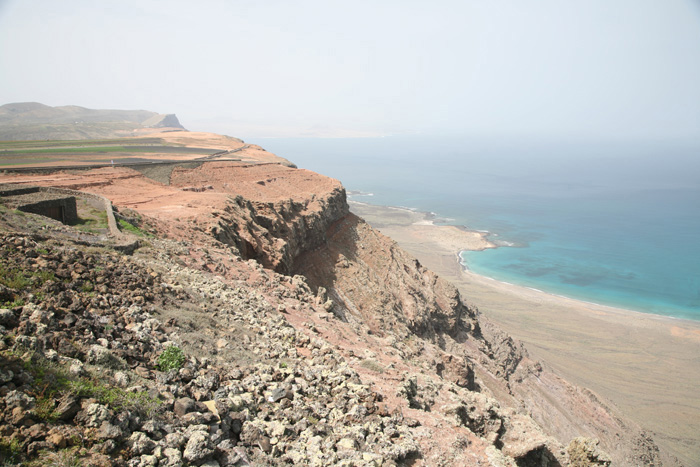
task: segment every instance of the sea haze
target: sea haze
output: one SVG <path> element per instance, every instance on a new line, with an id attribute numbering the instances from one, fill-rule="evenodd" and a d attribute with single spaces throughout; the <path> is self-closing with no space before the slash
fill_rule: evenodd
<path id="1" fill-rule="evenodd" d="M 255 141 L 270 151 L 287 158 L 299 165 L 341 180 L 347 189 L 372 195 L 356 196 L 355 200 L 382 205 L 402 206 L 433 213 L 451 223 L 489 232 L 501 248 L 479 252 L 462 252 L 463 265 L 484 276 L 578 299 L 630 309 L 700 321 L 700 146 L 688 144 L 607 144 L 547 142 L 488 141 L 471 138 L 431 138 L 414 136 L 358 139 L 266 139 Z"/>

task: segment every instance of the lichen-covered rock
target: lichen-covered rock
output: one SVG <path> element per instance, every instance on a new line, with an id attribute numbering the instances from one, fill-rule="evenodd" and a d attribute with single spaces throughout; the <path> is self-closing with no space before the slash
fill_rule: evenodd
<path id="1" fill-rule="evenodd" d="M 485 438 L 489 443 L 494 444 L 498 441 L 503 431 L 503 416 L 499 405 L 497 401 L 479 393 L 469 392 L 459 404 L 451 406 L 446 409 L 446 413 L 456 416 L 460 424 L 466 426 L 469 430 L 478 435 Z"/>
<path id="2" fill-rule="evenodd" d="M 96 435 L 98 439 L 104 439 L 102 440 L 111 439 L 116 439 L 120 438 L 123 434 L 123 430 L 116 426 L 105 420 L 100 426 Z"/>
<path id="3" fill-rule="evenodd" d="M 113 414 L 111 410 L 104 405 L 97 403 L 89 404 L 75 416 L 75 421 L 88 427 L 99 428 L 103 422 L 111 420 Z"/>
<path id="4" fill-rule="evenodd" d="M 15 390 L 10 390 L 4 398 L 4 402 L 6 409 L 12 409 L 20 407 L 20 408 L 27 409 L 33 408 L 36 404 L 36 399 L 28 395 L 21 391 Z"/>
<path id="5" fill-rule="evenodd" d="M 134 432 L 127 441 L 127 445 L 131 451 L 135 455 L 150 454 L 156 446 L 154 442 L 143 432 Z"/>
<path id="6" fill-rule="evenodd" d="M 120 359 L 112 354 L 109 349 L 95 343 L 88 352 L 88 362 L 90 363 L 108 368 L 124 368 L 124 362 Z"/>
<path id="7" fill-rule="evenodd" d="M 569 459 L 570 467 L 581 467 L 610 466 L 612 461 L 606 453 L 599 449 L 598 444 L 598 440 L 584 437 L 577 437 L 570 442 L 566 449 Z"/>
<path id="8" fill-rule="evenodd" d="M 520 463 L 530 465 L 534 464 L 539 465 L 543 465 L 554 464 L 556 460 L 553 454 L 549 451 L 548 444 L 552 440 L 544 434 L 540 427 L 529 417 L 516 413 L 509 413 L 504 417 L 503 432 L 498 441 L 503 445 L 501 449 L 503 453 L 515 459 Z"/>
<path id="9" fill-rule="evenodd" d="M 7 329 L 11 329 L 17 327 L 19 323 L 17 316 L 13 312 L 12 310 L 3 308 L 0 311 L 0 326 L 1 326 Z M 4 286 L 0 286 L 1 287 L 5 288 Z"/>
<path id="10" fill-rule="evenodd" d="M 204 431 L 195 431 L 188 440 L 183 453 L 183 459 L 188 462 L 198 465 L 214 455 L 214 450 L 211 445 L 211 440 L 209 434 Z"/>
<path id="11" fill-rule="evenodd" d="M 170 448 L 165 448 L 162 452 L 162 456 L 159 462 L 159 466 L 168 467 L 174 467 L 182 465 L 182 455 L 180 449 Z"/>

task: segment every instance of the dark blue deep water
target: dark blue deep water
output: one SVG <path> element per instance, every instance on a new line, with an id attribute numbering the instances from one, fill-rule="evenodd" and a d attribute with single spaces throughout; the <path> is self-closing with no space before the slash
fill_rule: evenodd
<path id="1" fill-rule="evenodd" d="M 700 320 L 700 145 L 664 144 L 606 144 L 549 142 L 489 141 L 466 138 L 432 138 L 416 136 L 356 139 L 262 139 L 253 142 L 301 166 L 341 180 L 348 190 L 373 194 L 354 198 L 372 204 L 402 206 L 435 213 L 449 223 L 490 232 L 492 240 L 505 246 L 491 251 L 463 253 L 463 263 L 474 272 L 505 281 L 587 301 L 670 316 Z"/>

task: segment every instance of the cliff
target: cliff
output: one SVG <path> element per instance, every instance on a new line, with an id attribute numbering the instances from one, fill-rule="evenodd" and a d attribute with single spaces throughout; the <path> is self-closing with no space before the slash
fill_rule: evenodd
<path id="1" fill-rule="evenodd" d="M 184 129 L 175 114 L 157 114 L 139 123 L 146 128 L 175 128 Z"/>
<path id="2" fill-rule="evenodd" d="M 113 252 L 108 240 L 47 220 L 3 210 L 2 217 L 4 271 L 27 271 L 28 288 L 6 280 L 3 286 L 2 395 L 4 456 L 40 458 L 42 449 L 61 449 L 83 459 L 120 465 L 279 465 L 553 465 L 661 465 L 661 456 L 649 435 L 592 394 L 561 379 L 464 301 L 459 292 L 349 211 L 341 183 L 321 175 L 275 163 L 205 162 L 195 168 L 173 170 L 166 185 L 126 168 L 30 177 L 34 183 L 95 192 L 112 200 L 122 216 L 142 234 L 141 247 L 131 257 Z M 45 386 L 48 365 L 61 373 Z M 182 351 L 182 360 L 166 353 L 171 345 Z M 11 182 L 23 181 L 22 176 L 5 176 Z"/>

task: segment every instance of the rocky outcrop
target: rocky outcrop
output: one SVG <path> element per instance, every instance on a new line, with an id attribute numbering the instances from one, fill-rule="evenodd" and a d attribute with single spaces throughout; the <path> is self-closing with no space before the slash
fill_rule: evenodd
<path id="1" fill-rule="evenodd" d="M 581 437 L 578 437 L 573 439 L 567 448 L 567 452 L 569 456 L 570 464 L 573 467 L 604 466 L 608 466 L 612 463 L 608 455 L 598 449 L 598 441 Z"/>
<path id="2" fill-rule="evenodd" d="M 315 249 L 326 241 L 326 231 L 332 223 L 348 213 L 345 191 L 339 187 L 323 199 L 316 200 L 318 205 L 312 209 L 308 200 L 301 202 L 289 200 L 273 202 L 253 202 L 238 196 L 229 203 L 215 225 L 209 225 L 210 233 L 222 243 L 235 247 L 243 258 L 256 260 L 265 267 L 281 273 L 290 274 L 293 270 L 295 261 L 303 252 Z"/>
<path id="3" fill-rule="evenodd" d="M 184 129 L 175 114 L 157 114 L 140 123 L 145 127 L 148 128 L 177 128 Z"/>
<path id="4" fill-rule="evenodd" d="M 294 261 L 305 252 L 312 250 L 326 242 L 328 229 L 336 221 L 349 213 L 345 190 L 339 182 L 304 170 L 300 170 L 282 165 L 248 166 L 241 167 L 223 163 L 209 163 L 193 170 L 175 170 L 171 176 L 171 186 L 186 188 L 193 186 L 208 186 L 215 191 L 231 194 L 223 209 L 218 211 L 205 227 L 208 233 L 223 244 L 234 246 L 243 259 L 254 259 L 265 267 L 287 275 L 294 270 Z"/>
<path id="5" fill-rule="evenodd" d="M 463 304 L 456 288 L 439 278 L 402 250 L 394 243 L 369 227 L 366 223 L 353 214 L 349 214 L 331 225 L 327 233 L 327 240 L 320 249 L 306 251 L 299 257 L 295 271 L 306 276 L 313 288 L 324 287 L 335 304 L 334 311 L 345 320 L 353 320 L 369 327 L 372 332 L 379 334 L 392 333 L 401 337 L 415 335 L 444 345 L 443 335 L 451 336 L 457 342 L 466 340 L 471 332 L 476 330 L 475 310 Z"/>

